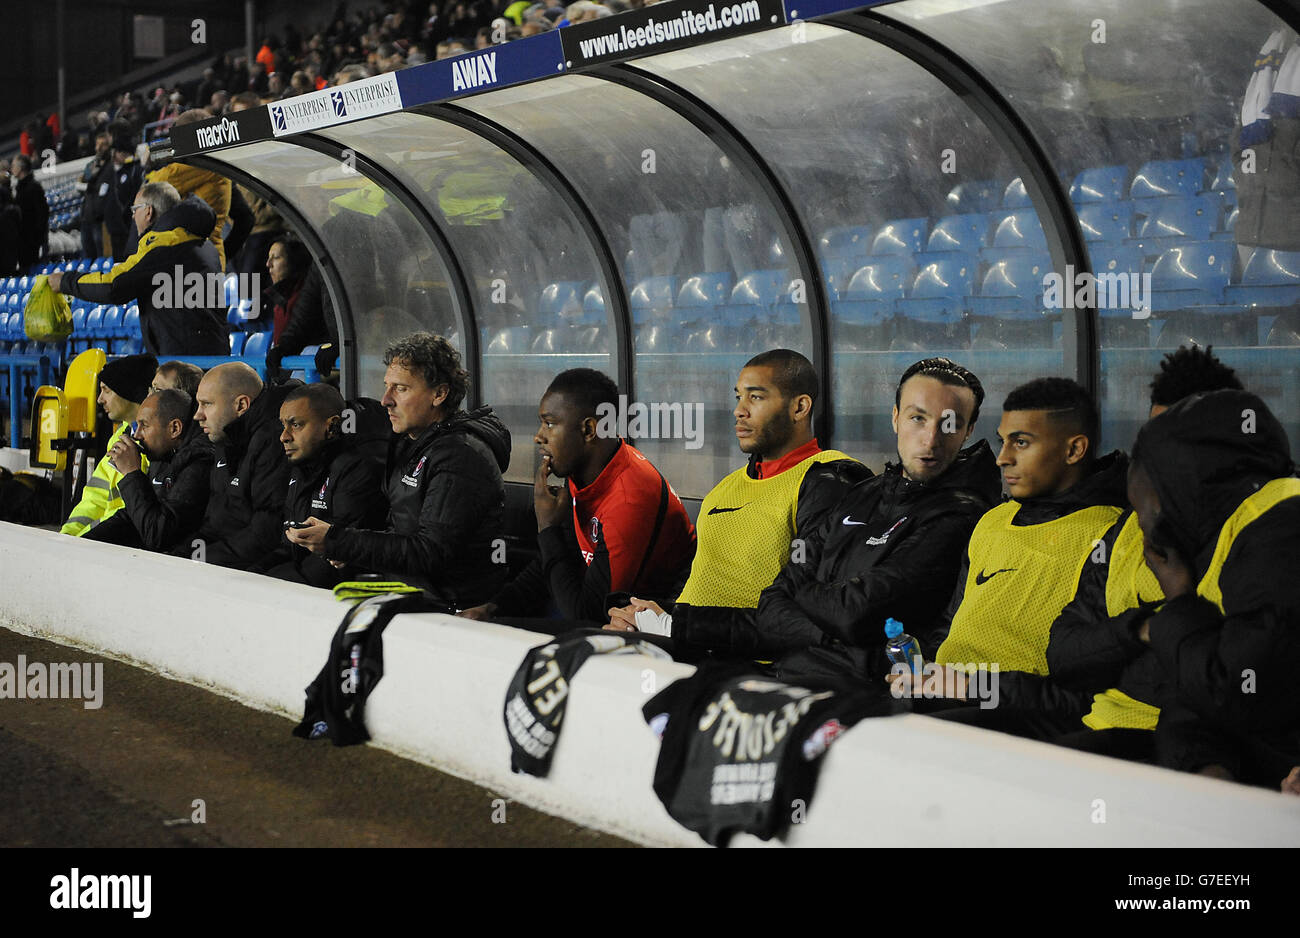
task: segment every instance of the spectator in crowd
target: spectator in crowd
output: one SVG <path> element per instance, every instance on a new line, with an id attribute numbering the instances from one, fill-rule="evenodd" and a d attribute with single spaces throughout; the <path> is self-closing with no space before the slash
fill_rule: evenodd
<path id="1" fill-rule="evenodd" d="M 985 395 L 979 379 L 967 369 L 943 357 L 915 362 L 900 377 L 892 417 L 898 461 L 847 491 L 820 529 L 805 540 L 805 550 L 790 561 L 760 597 L 755 624 L 693 612 L 679 624 L 674 616 L 673 639 L 744 657 L 775 658 L 778 675 L 827 674 L 875 685 L 890 666 L 883 652 L 885 621 L 892 616 L 912 628 L 937 621 L 956 585 L 962 557 L 978 519 L 1001 498 L 1000 478 L 993 453 L 982 438 L 966 449 Z"/>
<path id="2" fill-rule="evenodd" d="M 943 717 L 1042 740 L 1077 728 L 1091 697 L 1064 689 L 1050 679 L 1046 658 L 1050 627 L 1073 596 L 1084 559 L 1128 505 L 1124 489 L 1127 458 L 1119 450 L 1098 459 L 1099 418 L 1095 402 L 1083 387 L 1066 378 L 1040 378 L 1015 388 L 1006 398 L 998 433 L 1001 445 L 998 461 L 1010 499 L 983 515 L 973 532 L 945 621 L 920 643 L 942 670 L 944 701 L 931 706 L 956 708 L 939 714 Z M 968 705 L 989 679 L 973 672 L 989 670 L 998 667 L 998 706 L 986 708 Z M 905 696 L 921 689 L 921 675 L 894 676 L 895 690 Z"/>
<path id="3" fill-rule="evenodd" d="M 109 170 L 110 185 L 103 204 L 104 224 L 109 241 L 105 249 L 111 249 L 111 255 L 116 263 L 124 261 L 135 252 L 139 232 L 133 222 L 133 205 L 145 178 L 143 164 L 136 158 L 135 145 L 128 127 L 121 123 L 109 125 L 112 136 L 111 170 Z"/>
<path id="4" fill-rule="evenodd" d="M 259 97 L 255 92 L 247 91 L 235 95 L 230 101 L 229 112 L 233 113 L 261 106 L 261 101 Z"/>
<path id="5" fill-rule="evenodd" d="M 1111 526 L 1097 547 L 1090 547 L 1073 598 L 1052 625 L 1046 658 L 1053 681 L 1071 691 L 1096 691 L 1090 709 L 1074 732 L 1054 738 L 1052 742 L 1084 750 L 1145 761 L 1154 761 L 1154 730 L 1158 722 L 1160 689 L 1164 682 L 1156 654 L 1137 638 L 1135 627 L 1165 600 L 1160 585 L 1143 558 L 1143 538 L 1136 514 L 1130 509 Z M 1166 355 L 1151 386 L 1150 415 L 1151 420 L 1192 394 L 1225 389 L 1243 390 L 1238 376 L 1207 349 L 1191 346 Z"/>
<path id="6" fill-rule="evenodd" d="M 48 230 L 48 207 L 43 187 L 34 177 L 32 157 L 20 154 L 13 157 L 10 167 L 14 190 L 14 200 L 22 214 L 19 263 L 22 269 L 30 268 L 43 256 L 47 248 Z"/>
<path id="7" fill-rule="evenodd" d="M 51 287 L 93 303 L 120 303 L 134 299 L 138 303 L 145 346 L 154 355 L 224 355 L 229 349 L 216 251 L 206 239 L 212 228 L 213 213 L 206 203 L 193 196 L 182 202 L 174 187 L 167 183 L 149 182 L 141 188 L 132 215 L 143 234 L 138 251 L 127 260 L 104 272 L 70 272 L 50 274 Z M 202 286 L 198 292 L 191 289 L 196 281 Z"/>
<path id="8" fill-rule="evenodd" d="M 7 180 L 0 178 L 0 277 L 14 276 L 23 273 L 20 265 L 22 233 L 22 213 L 13 200 L 12 192 Z"/>
<path id="9" fill-rule="evenodd" d="M 316 358 L 318 370 L 328 371 L 336 360 L 339 344 L 337 325 L 333 308 L 325 292 L 323 280 L 319 267 L 311 263 L 307 273 L 296 293 L 292 310 L 278 339 L 267 351 L 266 365 L 269 371 L 277 372 L 284 357 L 299 355 L 310 345 L 321 346 Z"/>
<path id="10" fill-rule="evenodd" d="M 752 623 L 762 590 L 769 586 L 797 549 L 795 539 L 806 539 L 821 526 L 847 489 L 873 474 L 866 467 L 843 452 L 821 449 L 813 431 L 813 414 L 818 392 L 818 377 L 809 359 L 792 349 L 774 349 L 755 356 L 741 370 L 735 388 L 736 435 L 742 452 L 750 455 L 747 465 L 729 474 L 705 496 L 698 516 L 697 547 L 689 578 L 670 613 L 660 604 L 633 596 L 629 605 L 611 608 L 609 628 L 626 632 L 641 628 L 664 634 L 695 613 L 695 607 L 708 607 L 704 614 Z"/>
<path id="11" fill-rule="evenodd" d="M 383 466 L 363 452 L 357 444 L 357 434 L 344 432 L 345 401 L 336 389 L 326 384 L 314 384 L 293 389 L 281 404 L 280 421 L 283 428 L 280 439 L 291 470 L 283 515 L 286 524 L 314 517 L 328 524 L 367 529 L 382 527 L 389 507 L 384 495 Z M 282 540 L 280 548 L 261 565 L 270 576 L 330 589 L 341 581 L 353 579 L 357 571 L 347 566 L 337 567 L 306 549 Z"/>
<path id="12" fill-rule="evenodd" d="M 203 376 L 197 396 L 196 421 L 214 445 L 214 463 L 210 478 L 210 495 L 203 519 L 195 536 L 199 544 L 187 540 L 179 545 L 176 553 L 217 565 L 245 569 L 256 564 L 276 548 L 281 536 L 282 515 L 288 480 L 288 466 L 280 440 L 279 407 L 293 387 L 265 387 L 255 371 L 242 361 L 217 365 Z"/>
<path id="13" fill-rule="evenodd" d="M 232 183 L 230 179 L 214 172 L 180 162 L 170 162 L 149 172 L 146 181 L 170 183 L 183 199 L 191 194 L 196 195 L 209 205 L 216 217 L 213 226 L 207 236 L 217 250 L 220 270 L 225 271 L 226 257 L 223 241 L 223 233 L 230 216 Z M 179 116 L 173 126 L 183 126 L 209 119 L 209 115 L 202 110 L 192 109 Z"/>
<path id="14" fill-rule="evenodd" d="M 83 536 L 87 539 L 165 552 L 176 547 L 180 539 L 200 525 L 207 505 L 213 460 L 212 445 L 193 420 L 194 400 L 182 390 L 166 389 L 152 392 L 139 407 L 134 437 L 122 436 L 109 451 L 106 458 L 122 476 L 118 485 L 125 507 Z"/>
<path id="15" fill-rule="evenodd" d="M 152 355 L 133 355 L 109 361 L 100 372 L 98 403 L 114 426 L 105 451 L 111 452 L 120 440 L 129 433 L 132 424 L 137 418 L 140 405 L 148 395 L 149 382 L 157 369 L 157 361 Z M 108 458 L 98 460 L 94 471 L 84 486 L 81 500 L 71 511 L 60 533 L 79 537 L 94 528 L 124 506 L 118 487 L 123 475 Z"/>
<path id="16" fill-rule="evenodd" d="M 82 205 L 80 221 L 80 235 L 83 255 L 87 257 L 98 257 L 106 255 L 103 240 L 103 221 L 114 169 L 111 154 L 112 136 L 106 129 L 96 134 L 94 158 L 83 168 L 82 181 L 86 187 Z"/>
<path id="17" fill-rule="evenodd" d="M 351 564 L 439 592 L 460 609 L 489 601 L 503 585 L 505 574 L 503 528 L 504 485 L 501 474 L 509 466 L 510 432 L 487 406 L 468 412 L 458 409 L 469 385 L 457 351 L 441 336 L 417 332 L 389 346 L 385 355 L 385 392 L 382 400 L 396 437 L 389 452 L 387 493 L 390 509 L 386 532 L 334 526 L 312 517 L 307 527 L 287 531 L 290 541 L 330 560 Z"/>
<path id="18" fill-rule="evenodd" d="M 1166 681 L 1155 742 L 1159 765 L 1275 788 L 1300 761 L 1300 699 L 1293 678 L 1300 663 L 1300 578 L 1279 571 L 1278 559 L 1300 556 L 1300 488 L 1285 431 L 1261 398 L 1244 391 L 1223 390 L 1187 397 L 1142 427 L 1135 443 L 1127 487 L 1143 534 L 1145 558 L 1161 587 L 1166 602 L 1135 627 L 1137 638 L 1154 649 Z"/>
<path id="19" fill-rule="evenodd" d="M 266 265 L 272 286 L 264 297 L 264 304 L 271 308 L 272 346 L 278 344 L 295 311 L 295 307 L 312 266 L 311 256 L 305 245 L 293 236 L 285 235 L 278 238 L 271 244 Z M 322 342 L 326 336 L 320 336 L 318 340 Z"/>
<path id="20" fill-rule="evenodd" d="M 194 98 L 197 106 L 202 106 L 206 103 L 211 104 L 213 96 L 224 87 L 217 80 L 215 68 L 207 67 L 204 71 L 200 82 L 196 90 Z"/>
<path id="21" fill-rule="evenodd" d="M 242 250 L 255 223 L 255 218 L 253 210 L 245 199 L 239 186 L 231 184 L 230 227 L 223 240 L 223 245 L 226 255 L 226 270 L 235 269 L 235 260 Z"/>
<path id="22" fill-rule="evenodd" d="M 371 77 L 371 74 L 365 66 L 358 64 L 354 64 L 343 67 L 336 75 L 334 82 L 336 86 Z"/>
<path id="23" fill-rule="evenodd" d="M 211 95 L 207 107 L 210 116 L 218 117 L 224 115 L 230 106 L 232 99 L 230 92 L 223 90 L 218 90 Z"/>
<path id="24" fill-rule="evenodd" d="M 562 372 L 551 382 L 539 405 L 540 427 L 534 439 L 543 454 L 534 478 L 534 501 L 540 556 L 488 603 L 462 612 L 467 618 L 488 619 L 497 616 L 536 616 L 545 612 L 549 601 L 565 619 L 604 623 L 609 594 L 622 592 L 644 597 L 675 597 L 686 579 L 695 550 L 695 532 L 685 508 L 661 474 L 637 449 L 602 424 L 618 411 L 619 394 L 616 384 L 602 372 L 581 368 Z M 566 481 L 557 491 L 547 484 L 552 474 Z"/>
<path id="25" fill-rule="evenodd" d="M 285 233 L 286 227 L 282 218 L 271 203 L 239 185 L 235 188 L 249 207 L 252 217 L 252 225 L 239 255 L 228 255 L 234 262 L 233 269 L 241 273 L 261 273 L 266 267 L 271 244 Z"/>
<path id="26" fill-rule="evenodd" d="M 194 400 L 196 398 L 199 385 L 203 376 L 203 370 L 195 364 L 177 360 L 170 360 L 159 365 L 150 388 L 151 393 L 166 389 L 182 390 Z"/>

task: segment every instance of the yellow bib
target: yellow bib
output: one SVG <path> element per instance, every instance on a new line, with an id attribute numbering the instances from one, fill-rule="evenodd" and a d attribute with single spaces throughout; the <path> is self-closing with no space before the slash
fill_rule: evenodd
<path id="1" fill-rule="evenodd" d="M 1091 506 L 1041 524 L 1015 527 L 1012 523 L 1022 505 L 1013 499 L 988 511 L 979 521 L 968 545 L 969 566 L 962 602 L 955 615 L 947 638 L 936 654 L 937 663 L 969 666 L 996 663 L 1002 671 L 1021 671 L 1041 675 L 1048 673 L 1045 653 L 1051 625 L 1075 593 L 1079 575 L 1091 549 L 1122 511 L 1116 506 Z"/>
<path id="2" fill-rule="evenodd" d="M 853 458 L 839 451 L 825 450 L 810 457 L 774 477 L 762 480 L 750 478 L 745 467 L 735 470 L 715 486 L 703 500 L 696 525 L 697 547 L 689 579 L 677 601 L 692 605 L 756 609 L 761 591 L 772 583 L 789 560 L 796 531 L 799 491 L 805 475 L 814 464 Z"/>

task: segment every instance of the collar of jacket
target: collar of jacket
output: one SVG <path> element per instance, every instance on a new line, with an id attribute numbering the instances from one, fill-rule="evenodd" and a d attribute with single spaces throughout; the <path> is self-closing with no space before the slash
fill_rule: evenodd
<path id="1" fill-rule="evenodd" d="M 424 452 L 436 438 L 448 433 L 457 432 L 472 433 L 488 446 L 496 460 L 500 470 L 504 472 L 508 466 L 510 454 L 510 437 L 508 429 L 495 415 L 490 406 L 484 405 L 472 411 L 458 411 L 442 422 L 433 424 L 412 441 L 408 435 L 403 434 L 398 443 L 397 455 L 400 461 L 409 460 L 414 454 Z"/>
<path id="2" fill-rule="evenodd" d="M 237 461 L 246 450 L 252 437 L 266 424 L 273 422 L 278 426 L 279 405 L 287 392 L 276 394 L 277 389 L 264 386 L 245 413 L 236 418 L 224 430 L 224 440 L 220 445 L 226 458 L 231 461 Z"/>
<path id="3" fill-rule="evenodd" d="M 1085 508 L 1104 505 L 1128 508 L 1127 491 L 1128 456 L 1123 452 L 1117 450 L 1097 459 L 1090 473 L 1066 491 L 1052 495 L 1021 500 L 1021 509 L 1017 512 L 1013 523 L 1018 526 L 1044 523 Z"/>
<path id="4" fill-rule="evenodd" d="M 291 466 L 291 473 L 301 479 L 309 479 L 328 469 L 339 456 L 345 451 L 346 441 L 344 436 L 340 435 L 326 440 L 313 458 L 304 462 Z"/>
<path id="5" fill-rule="evenodd" d="M 150 462 L 173 463 L 192 450 L 211 449 L 212 445 L 210 441 L 199 426 L 197 422 L 191 419 L 186 425 L 181 437 L 178 441 L 176 448 L 166 455 Z"/>
<path id="6" fill-rule="evenodd" d="M 149 231 L 160 232 L 181 229 L 197 238 L 205 239 L 211 234 L 216 223 L 216 216 L 212 209 L 195 195 L 190 196 L 155 220 Z"/>
<path id="7" fill-rule="evenodd" d="M 927 482 L 918 482 L 903 476 L 901 462 L 891 462 L 886 464 L 883 475 L 897 478 L 896 485 L 901 496 L 908 498 L 943 489 L 956 489 L 968 492 L 978 497 L 990 507 L 999 501 L 1001 489 L 1000 477 L 994 456 L 986 440 L 982 439 L 960 451 L 951 466 L 937 478 Z"/>

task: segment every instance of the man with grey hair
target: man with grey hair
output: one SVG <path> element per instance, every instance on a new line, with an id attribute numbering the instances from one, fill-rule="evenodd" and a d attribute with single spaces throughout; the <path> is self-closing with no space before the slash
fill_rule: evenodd
<path id="1" fill-rule="evenodd" d="M 157 357 L 189 355 L 224 355 L 229 353 L 219 258 L 208 238 L 217 219 L 211 207 L 194 195 L 182 201 L 175 187 L 165 182 L 142 185 L 130 210 L 140 236 L 136 252 L 107 271 L 54 273 L 48 278 L 52 288 L 94 304 L 120 304 L 137 301 L 145 349 Z"/>
<path id="2" fill-rule="evenodd" d="M 509 463 L 510 433 L 486 405 L 469 412 L 459 409 L 470 383 L 456 351 L 443 337 L 421 331 L 390 345 L 385 354 L 385 391 L 382 401 L 394 432 L 387 462 L 389 514 L 386 531 L 371 531 L 331 524 L 312 516 L 305 527 L 286 531 L 289 541 L 337 564 L 346 563 L 440 593 L 460 609 L 490 601 L 503 584 L 506 572 L 503 530 L 504 487 L 502 475 Z"/>

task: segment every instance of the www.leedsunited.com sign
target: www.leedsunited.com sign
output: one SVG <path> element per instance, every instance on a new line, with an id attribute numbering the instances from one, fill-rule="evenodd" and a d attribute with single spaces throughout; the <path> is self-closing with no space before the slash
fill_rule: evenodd
<path id="1" fill-rule="evenodd" d="M 598 20 L 575 24 L 560 30 L 567 68 L 576 68 L 679 48 L 709 39 L 718 39 L 774 27 L 785 21 L 785 14 L 780 0 L 668 0 L 649 7 Z"/>

